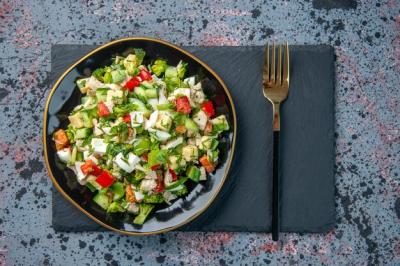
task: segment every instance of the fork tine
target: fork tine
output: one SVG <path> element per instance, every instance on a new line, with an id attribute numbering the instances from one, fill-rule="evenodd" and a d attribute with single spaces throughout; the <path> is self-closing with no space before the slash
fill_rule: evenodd
<path id="1" fill-rule="evenodd" d="M 263 81 L 268 83 L 269 81 L 269 63 L 269 45 L 268 43 L 265 49 L 264 56 L 264 65 L 266 66 L 268 66 L 263 68 L 264 72 L 263 73 Z"/>
<path id="2" fill-rule="evenodd" d="M 282 69 L 282 45 L 279 45 L 278 56 L 278 64 L 277 68 L 276 81 L 277 84 L 281 85 Z"/>
<path id="3" fill-rule="evenodd" d="M 285 45 L 284 56 L 283 74 L 283 77 L 282 84 L 286 84 L 289 85 L 289 67 L 290 69 L 289 62 L 289 50 L 288 43 L 287 41 Z"/>
<path id="4" fill-rule="evenodd" d="M 272 51 L 271 66 L 271 70 L 270 81 L 271 83 L 275 83 L 275 43 L 273 43 Z"/>

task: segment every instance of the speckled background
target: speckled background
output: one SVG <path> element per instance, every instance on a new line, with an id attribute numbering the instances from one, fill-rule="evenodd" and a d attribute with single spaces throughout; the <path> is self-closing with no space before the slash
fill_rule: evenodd
<path id="1" fill-rule="evenodd" d="M 344 265 L 400 264 L 400 121 L 400 2 L 396 0 L 376 1 L 334 0 L 292 1 L 254 1 L 250 4 L 239 4 L 232 0 L 203 1 L 153 1 L 149 2 L 125 1 L 106 2 L 102 1 L 22 1 L 0 0 L 0 119 L 1 123 L 0 140 L 0 265 L 99 265 L 154 264 L 163 263 L 167 265 L 285 264 Z M 267 42 L 287 40 L 291 43 L 326 43 L 334 45 L 337 59 L 336 124 L 336 141 L 337 227 L 326 235 L 283 234 L 280 243 L 272 243 L 270 234 L 240 233 L 172 233 L 148 237 L 128 237 L 110 233 L 55 233 L 51 226 L 51 184 L 43 164 L 41 138 L 41 122 L 44 103 L 49 90 L 50 46 L 57 43 L 100 44 L 119 37 L 143 35 L 162 38 L 181 45 L 260 45 Z"/>

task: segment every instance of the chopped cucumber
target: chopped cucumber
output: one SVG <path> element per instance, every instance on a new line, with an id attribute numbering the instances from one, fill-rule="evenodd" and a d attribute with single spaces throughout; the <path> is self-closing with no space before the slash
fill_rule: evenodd
<path id="1" fill-rule="evenodd" d="M 191 179 L 196 182 L 199 182 L 200 174 L 200 169 L 195 166 L 190 166 L 187 171 L 187 176 Z"/>
<path id="2" fill-rule="evenodd" d="M 113 193 L 113 200 L 116 201 L 122 198 L 125 194 L 124 184 L 120 182 L 114 182 L 110 187 L 110 189 Z"/>
<path id="3" fill-rule="evenodd" d="M 102 209 L 107 210 L 110 205 L 110 199 L 106 194 L 99 192 L 93 197 L 93 201 L 101 207 Z"/>
<path id="4" fill-rule="evenodd" d="M 148 98 L 156 98 L 158 97 L 157 90 L 158 89 L 152 89 L 154 88 L 145 90 L 145 96 Z"/>
<path id="5" fill-rule="evenodd" d="M 117 202 L 113 202 L 108 206 L 107 211 L 107 213 L 125 212 L 123 211 L 125 211 L 123 207 Z"/>

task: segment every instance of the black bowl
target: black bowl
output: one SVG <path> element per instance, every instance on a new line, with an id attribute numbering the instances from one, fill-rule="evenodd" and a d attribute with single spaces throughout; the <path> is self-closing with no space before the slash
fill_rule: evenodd
<path id="1" fill-rule="evenodd" d="M 54 185 L 62 195 L 81 211 L 98 223 L 109 229 L 122 233 L 132 235 L 144 235 L 160 233 L 175 229 L 194 219 L 207 209 L 220 191 L 228 174 L 234 152 L 236 133 L 236 117 L 234 105 L 230 94 L 222 79 L 206 64 L 188 52 L 176 46 L 162 40 L 137 37 L 139 38 L 126 38 L 110 42 L 94 50 L 79 60 L 66 70 L 54 84 L 47 99 L 44 113 L 43 134 L 44 156 L 49 175 Z M 150 62 L 160 57 L 168 60 L 169 64 L 175 65 L 181 60 L 189 64 L 188 75 L 202 75 L 203 86 L 207 95 L 215 102 L 217 115 L 225 114 L 230 124 L 230 131 L 224 134 L 220 142 L 220 161 L 218 167 L 205 183 L 190 186 L 190 192 L 185 198 L 177 199 L 172 205 L 159 206 L 142 226 L 132 224 L 133 218 L 127 214 L 108 214 L 90 200 L 94 196 L 86 187 L 79 185 L 72 171 L 67 168 L 58 159 L 52 137 L 53 132 L 59 128 L 65 128 L 68 123 L 68 114 L 80 102 L 81 94 L 75 83 L 77 78 L 90 75 L 94 69 L 111 63 L 111 58 L 117 55 L 123 55 L 130 48 L 143 48 L 146 52 L 146 60 Z"/>

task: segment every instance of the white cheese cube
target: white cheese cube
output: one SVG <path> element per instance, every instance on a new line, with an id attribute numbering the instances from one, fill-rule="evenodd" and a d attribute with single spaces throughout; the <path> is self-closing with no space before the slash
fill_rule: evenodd
<path id="1" fill-rule="evenodd" d="M 148 120 L 146 120 L 145 125 L 145 130 L 149 130 L 148 129 L 153 127 L 156 124 L 158 117 L 159 112 L 158 111 L 154 111 L 150 116 Z"/>
<path id="2" fill-rule="evenodd" d="M 131 121 L 131 126 L 135 128 L 135 127 L 139 127 L 144 121 L 144 112 L 136 111 L 130 113 Z"/>
<path id="3" fill-rule="evenodd" d="M 82 172 L 81 167 L 84 163 L 85 162 L 75 162 L 75 171 L 77 178 L 77 179 L 79 182 L 83 181 L 86 177 L 86 175 Z"/>
<path id="4" fill-rule="evenodd" d="M 166 143 L 167 144 L 160 147 L 163 149 L 172 149 L 183 143 L 183 139 L 182 137 L 178 137 L 178 138 L 171 140 L 170 141 Z"/>
<path id="5" fill-rule="evenodd" d="M 125 171 L 125 172 L 130 173 L 134 170 L 136 165 L 140 160 L 141 159 L 132 153 L 129 153 L 125 159 L 122 153 L 118 153 L 115 159 L 115 162 L 118 166 L 119 167 Z"/>
<path id="6" fill-rule="evenodd" d="M 71 160 L 71 154 L 72 156 L 71 149 L 69 148 L 64 148 L 64 149 L 57 151 L 57 154 L 59 158 L 62 162 L 67 163 Z"/>
<path id="7" fill-rule="evenodd" d="M 201 110 L 200 111 L 196 113 L 193 117 L 193 120 L 201 130 L 204 130 L 207 124 L 208 118 L 205 112 Z"/>
<path id="8" fill-rule="evenodd" d="M 105 140 L 98 138 L 92 138 L 91 143 L 91 145 L 93 149 L 94 153 L 101 155 L 105 154 L 107 149 L 107 145 L 109 145 L 103 141 Z"/>

